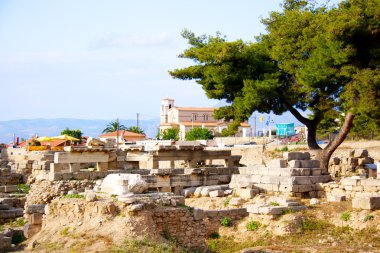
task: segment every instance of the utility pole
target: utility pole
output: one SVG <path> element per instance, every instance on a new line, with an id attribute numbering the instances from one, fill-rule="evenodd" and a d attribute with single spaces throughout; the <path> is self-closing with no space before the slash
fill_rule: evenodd
<path id="1" fill-rule="evenodd" d="M 119 120 L 117 117 L 116 122 L 117 127 L 116 130 L 117 133 L 116 138 L 117 136 L 116 141 L 116 150 L 118 150 L 118 145 L 119 141 L 118 143 L 119 134 L 119 130 L 120 124 L 119 125 Z"/>

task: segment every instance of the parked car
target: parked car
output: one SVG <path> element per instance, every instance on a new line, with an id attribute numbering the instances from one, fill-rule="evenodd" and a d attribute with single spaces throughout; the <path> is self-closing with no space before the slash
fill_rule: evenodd
<path id="1" fill-rule="evenodd" d="M 243 143 L 242 145 L 257 145 L 257 143 L 252 141 L 252 142 Z"/>

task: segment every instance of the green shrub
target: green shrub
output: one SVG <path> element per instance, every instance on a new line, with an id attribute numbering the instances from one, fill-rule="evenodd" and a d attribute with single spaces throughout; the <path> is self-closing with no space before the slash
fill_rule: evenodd
<path id="1" fill-rule="evenodd" d="M 348 221 L 351 217 L 351 213 L 349 212 L 343 212 L 340 217 L 341 220 L 344 221 Z"/>
<path id="2" fill-rule="evenodd" d="M 8 223 L 9 226 L 12 227 L 21 227 L 25 225 L 27 223 L 25 219 L 21 217 L 22 218 L 19 218 L 15 220 Z"/>
<path id="3" fill-rule="evenodd" d="M 230 218 L 226 217 L 225 217 L 221 219 L 220 224 L 225 227 L 230 227 L 232 224 L 232 222 Z"/>
<path id="4" fill-rule="evenodd" d="M 229 205 L 229 203 L 232 197 L 230 196 L 226 198 L 223 203 L 224 205 L 224 207 L 228 207 Z"/>
<path id="5" fill-rule="evenodd" d="M 279 206 L 279 203 L 277 202 L 270 202 L 269 204 L 272 206 Z"/>
<path id="6" fill-rule="evenodd" d="M 290 214 L 294 213 L 295 212 L 293 208 L 287 208 L 287 209 L 283 211 L 283 215 Z"/>
<path id="7" fill-rule="evenodd" d="M 214 232 L 210 234 L 209 238 L 213 239 L 217 239 L 221 237 L 220 236 L 218 232 Z"/>
<path id="8" fill-rule="evenodd" d="M 18 186 L 18 190 L 21 194 L 22 193 L 28 194 L 30 190 L 30 185 L 26 184 L 19 184 Z"/>
<path id="9" fill-rule="evenodd" d="M 318 219 L 315 220 L 310 217 L 308 217 L 303 219 L 302 219 L 301 223 L 301 227 L 303 231 L 312 231 L 321 230 L 327 227 L 327 223 L 325 221 Z"/>
<path id="10" fill-rule="evenodd" d="M 61 236 L 67 236 L 69 233 L 70 227 L 66 227 L 60 232 Z"/>
<path id="11" fill-rule="evenodd" d="M 261 224 L 257 221 L 251 221 L 247 223 L 246 226 L 247 230 L 252 231 L 254 231 L 258 229 L 260 225 Z"/>
<path id="12" fill-rule="evenodd" d="M 84 195 L 78 194 L 67 194 L 62 197 L 64 198 L 76 198 L 80 199 L 81 198 L 85 198 Z"/>
<path id="13" fill-rule="evenodd" d="M 370 221 L 372 221 L 374 219 L 374 215 L 370 214 L 368 214 L 364 219 L 365 222 Z"/>

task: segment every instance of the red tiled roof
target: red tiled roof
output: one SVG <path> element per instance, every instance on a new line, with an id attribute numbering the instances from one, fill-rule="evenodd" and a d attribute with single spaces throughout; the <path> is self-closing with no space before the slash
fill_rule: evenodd
<path id="1" fill-rule="evenodd" d="M 54 147 L 59 146 L 67 142 L 65 141 L 67 140 L 61 140 L 55 139 L 57 140 L 46 141 L 42 141 L 41 144 L 43 146 L 49 146 Z"/>

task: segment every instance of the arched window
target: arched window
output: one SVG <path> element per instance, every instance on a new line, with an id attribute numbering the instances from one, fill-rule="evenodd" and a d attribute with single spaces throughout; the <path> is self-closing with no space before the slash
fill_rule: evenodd
<path id="1" fill-rule="evenodd" d="M 203 116 L 204 121 L 208 121 L 208 116 L 209 115 L 205 114 Z"/>
<path id="2" fill-rule="evenodd" d="M 196 121 L 197 119 L 197 114 L 193 113 L 191 117 L 191 119 L 192 121 Z"/>

